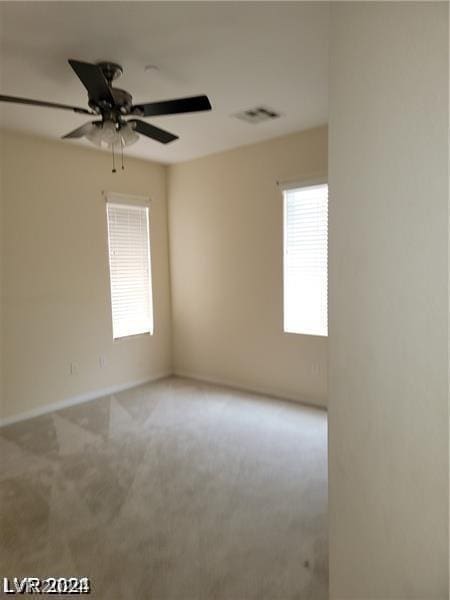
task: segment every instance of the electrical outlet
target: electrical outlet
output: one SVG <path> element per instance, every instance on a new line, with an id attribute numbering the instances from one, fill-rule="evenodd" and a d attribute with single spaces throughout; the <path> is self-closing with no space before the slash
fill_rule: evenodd
<path id="1" fill-rule="evenodd" d="M 74 362 L 71 362 L 70 365 L 70 373 L 71 375 L 75 375 L 78 374 L 79 368 L 78 363 Z"/>
<path id="2" fill-rule="evenodd" d="M 100 355 L 99 358 L 99 364 L 100 368 L 105 368 L 107 364 L 107 360 L 105 356 L 104 355 Z"/>

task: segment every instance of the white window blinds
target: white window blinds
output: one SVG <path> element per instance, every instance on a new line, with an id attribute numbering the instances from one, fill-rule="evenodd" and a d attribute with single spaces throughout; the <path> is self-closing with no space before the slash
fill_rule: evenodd
<path id="1" fill-rule="evenodd" d="M 110 275 L 113 331 L 113 339 L 144 333 L 153 333 L 153 314 L 151 280 L 150 246 L 149 231 L 149 208 L 145 206 L 107 202 L 107 213 Z"/>
<path id="2" fill-rule="evenodd" d="M 284 196 L 284 331 L 294 333 L 327 336 L 328 332 L 327 305 L 328 271 L 327 267 L 328 231 L 328 185 L 316 185 L 314 186 L 288 189 L 283 192 Z"/>

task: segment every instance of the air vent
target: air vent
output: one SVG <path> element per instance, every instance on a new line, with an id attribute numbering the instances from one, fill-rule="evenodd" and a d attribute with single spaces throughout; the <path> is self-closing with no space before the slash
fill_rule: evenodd
<path id="1" fill-rule="evenodd" d="M 273 110 L 269 108 L 262 106 L 257 107 L 243 111 L 234 115 L 237 118 L 246 122 L 256 124 L 265 121 L 277 118 L 281 115 Z"/>

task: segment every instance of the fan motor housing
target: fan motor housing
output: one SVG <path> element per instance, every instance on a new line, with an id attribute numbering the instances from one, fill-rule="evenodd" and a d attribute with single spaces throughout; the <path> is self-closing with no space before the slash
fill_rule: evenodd
<path id="1" fill-rule="evenodd" d="M 132 106 L 132 96 L 126 91 L 122 89 L 112 87 L 112 82 L 123 74 L 123 67 L 117 63 L 104 61 L 96 63 L 100 68 L 107 82 L 114 100 L 114 105 L 112 105 L 110 99 L 89 99 L 89 106 L 97 113 L 110 118 L 116 115 L 126 115 L 130 113 Z"/>
<path id="2" fill-rule="evenodd" d="M 123 114 L 127 114 L 130 112 L 132 105 L 132 98 L 131 94 L 124 90 L 116 88 L 111 88 L 111 91 L 114 98 L 115 103 L 119 110 Z"/>
<path id="3" fill-rule="evenodd" d="M 107 113 L 114 112 L 119 114 L 126 115 L 130 113 L 132 106 L 132 97 L 130 93 L 121 89 L 112 87 L 110 88 L 114 101 L 114 108 L 109 101 L 105 100 L 98 101 L 90 100 L 88 105 L 97 112 L 102 114 Z"/>

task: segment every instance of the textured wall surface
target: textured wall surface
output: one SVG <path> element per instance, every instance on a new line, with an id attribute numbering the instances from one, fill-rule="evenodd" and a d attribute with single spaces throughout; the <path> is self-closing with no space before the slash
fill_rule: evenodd
<path id="1" fill-rule="evenodd" d="M 171 371 L 171 329 L 165 168 L 145 161 L 127 159 L 125 173 L 111 174 L 111 157 L 105 153 L 14 133 L 3 133 L 3 151 L 1 156 L 3 231 L 2 241 L 4 302 L 3 313 L 4 393 L 1 418 L 28 411 L 81 394 L 145 379 Z M 151 242 L 155 327 L 154 336 L 140 336 L 113 342 L 111 317 L 105 200 L 101 190 L 151 196 Z M 70 364 L 75 362 L 77 373 L 70 374 Z M 106 365 L 100 368 L 100 357 L 105 357 Z"/>
<path id="2" fill-rule="evenodd" d="M 173 299 L 174 369 L 179 373 L 252 389 L 326 406 L 327 386 L 327 338 L 283 333 L 283 277 L 282 246 L 283 242 L 282 195 L 276 180 L 306 179 L 327 174 L 327 127 L 307 131 L 169 167 L 169 208 L 171 275 Z"/>
<path id="3" fill-rule="evenodd" d="M 448 314 L 448 16 L 446 3 L 333 3 L 331 23 L 329 184 L 330 191 L 329 396 L 330 586 L 332 599 L 435 600 L 448 599 L 448 497 L 449 453 L 447 324 Z"/>

